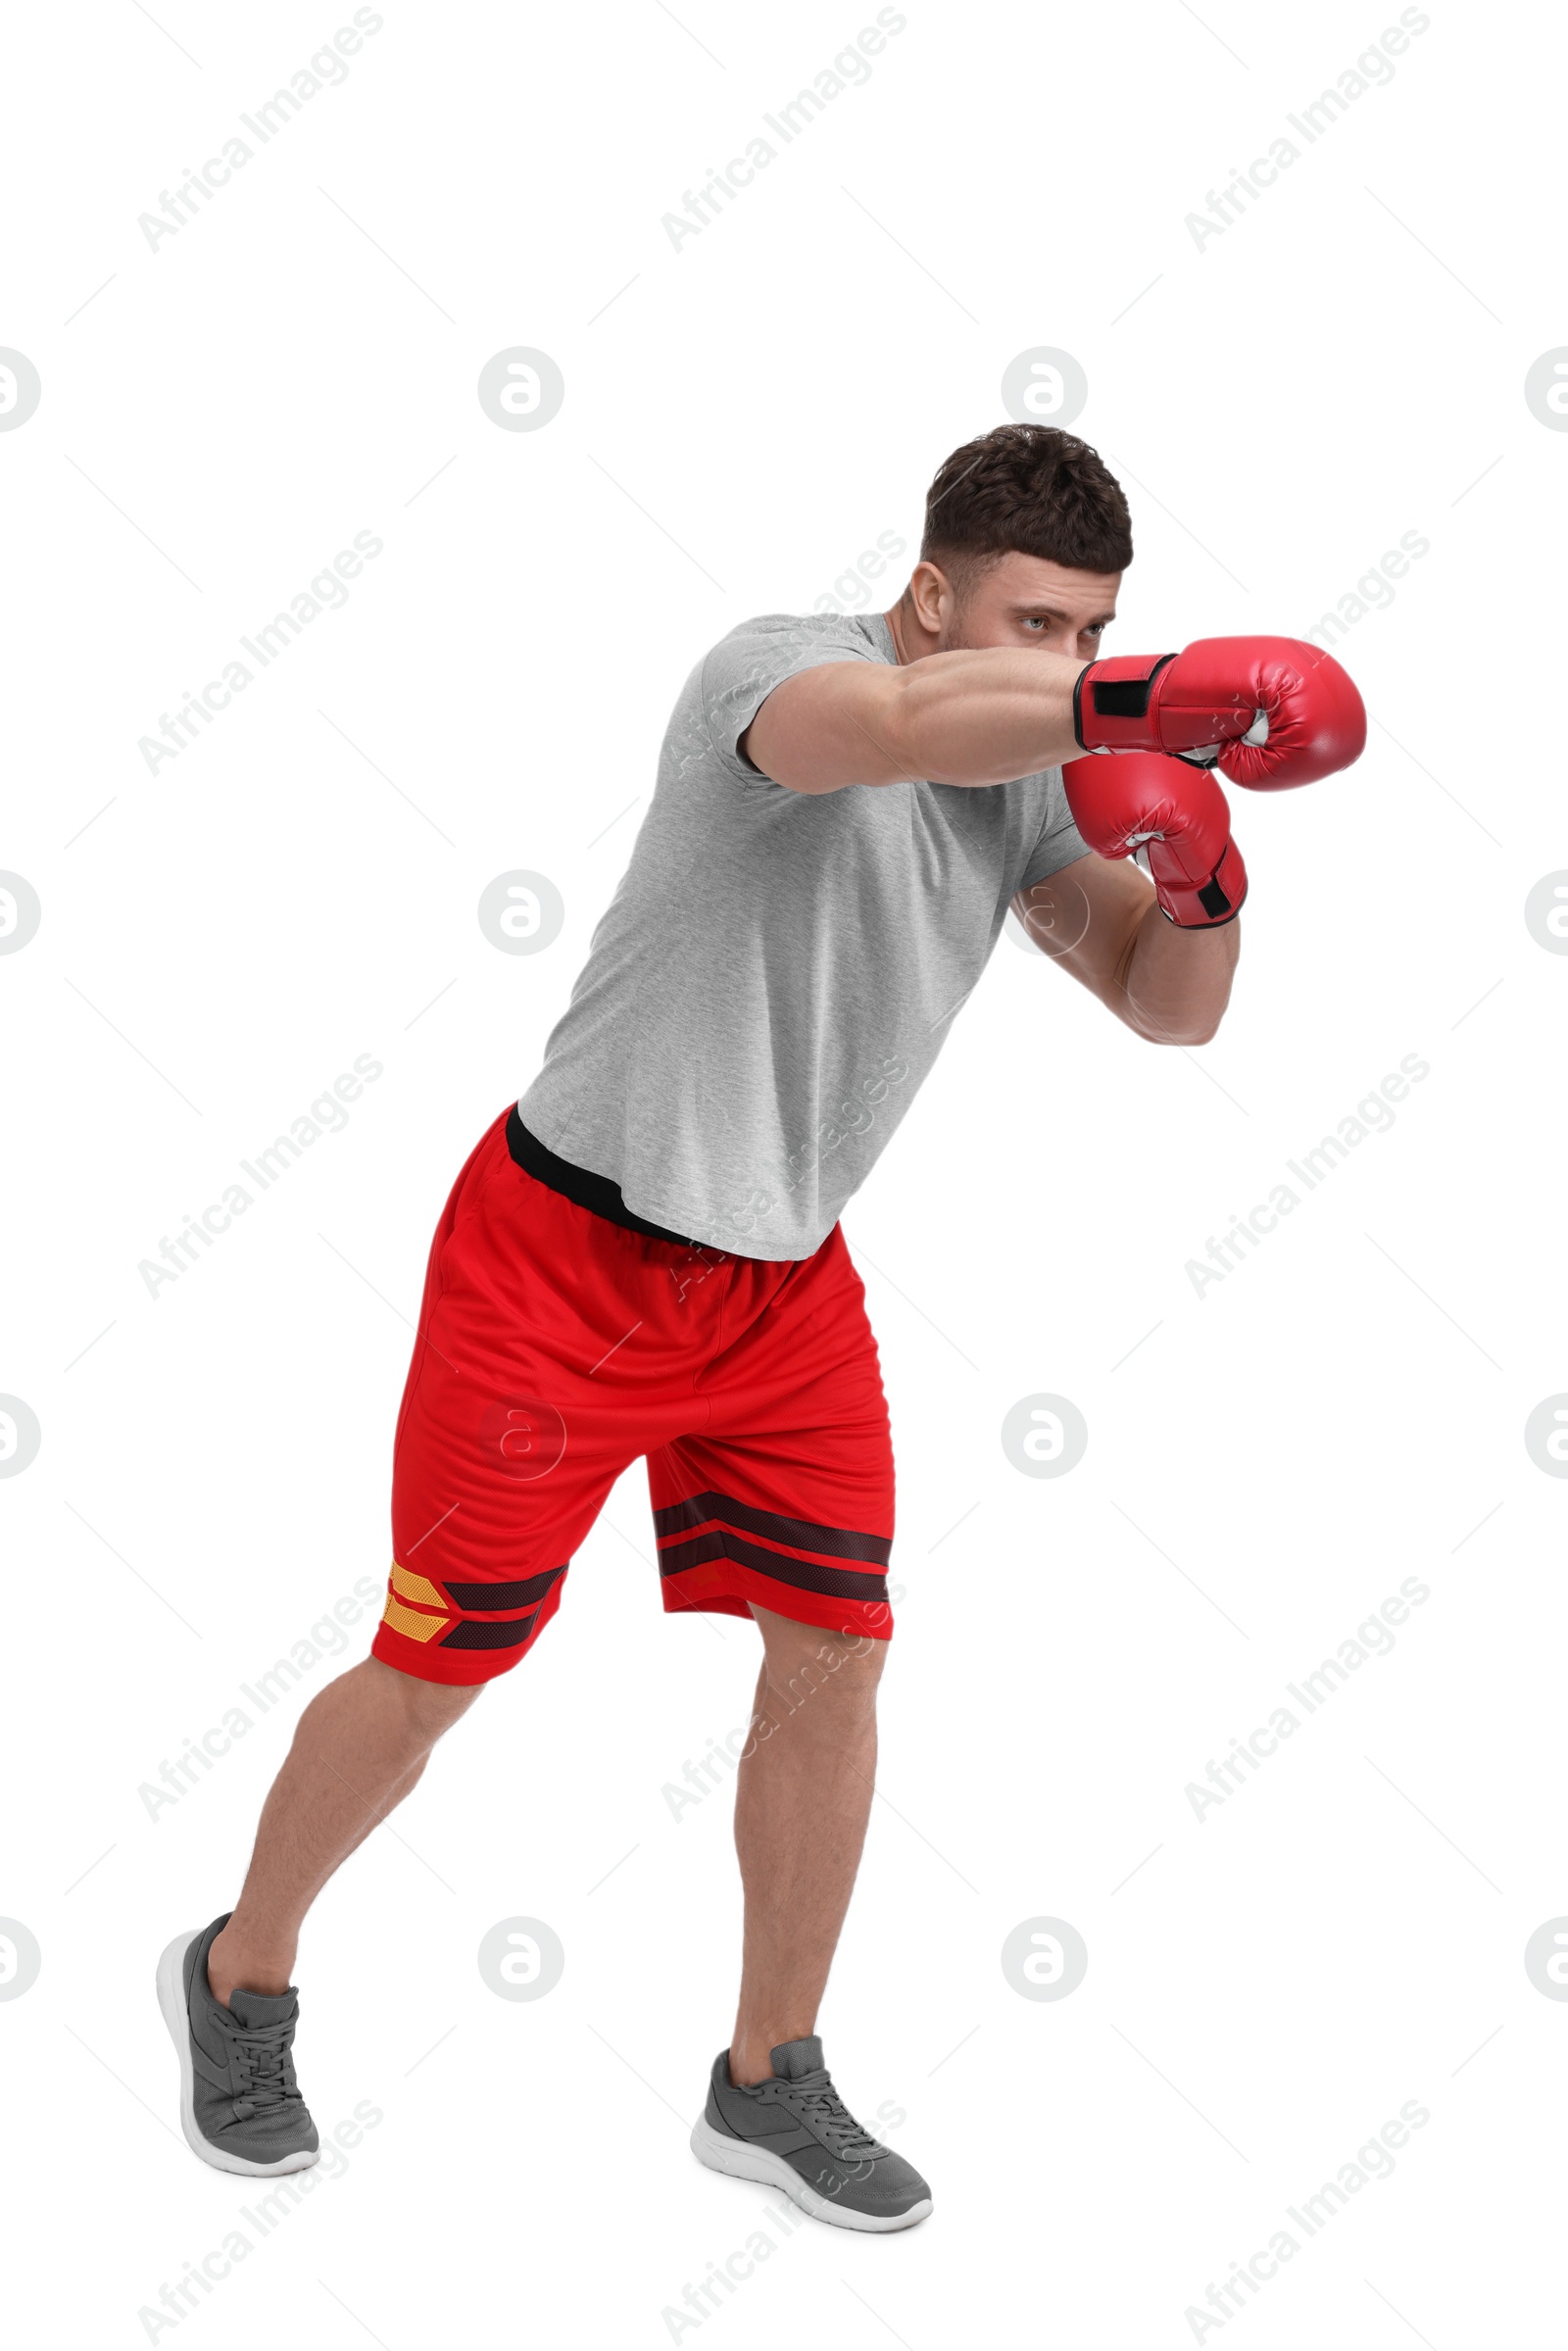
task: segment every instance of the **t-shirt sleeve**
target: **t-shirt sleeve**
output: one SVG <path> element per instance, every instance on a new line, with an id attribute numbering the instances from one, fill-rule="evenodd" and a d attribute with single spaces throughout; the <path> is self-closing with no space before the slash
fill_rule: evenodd
<path id="1" fill-rule="evenodd" d="M 1044 818 L 1018 887 L 1025 890 L 1074 861 L 1093 854 L 1079 832 L 1068 809 L 1059 767 L 1047 771 L 1047 798 Z"/>
<path id="2" fill-rule="evenodd" d="M 713 751 L 726 770 L 739 781 L 772 790 L 779 788 L 739 753 L 739 743 L 766 697 L 787 678 L 814 667 L 856 661 L 875 661 L 876 656 L 863 640 L 810 626 L 762 621 L 743 625 L 714 646 L 700 668 L 700 691 L 703 716 Z"/>

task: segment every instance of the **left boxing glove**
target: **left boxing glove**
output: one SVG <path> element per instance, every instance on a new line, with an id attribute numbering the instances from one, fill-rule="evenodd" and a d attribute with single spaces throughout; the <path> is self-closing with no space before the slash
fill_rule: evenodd
<path id="1" fill-rule="evenodd" d="M 1087 845 L 1107 859 L 1133 856 L 1152 879 L 1161 910 L 1179 928 L 1217 928 L 1236 918 L 1249 888 L 1244 861 L 1230 835 L 1229 809 L 1221 788 L 1208 770 L 1165 755 L 1129 753 L 1113 757 L 1087 757 L 1064 764 L 1061 772 L 1070 812 Z"/>
<path id="2" fill-rule="evenodd" d="M 1360 694 L 1342 665 L 1316 647 L 1286 637 L 1200 639 L 1179 654 L 1156 657 L 1115 657 L 1092 662 L 1079 675 L 1074 688 L 1074 727 L 1083 750 L 1161 752 L 1219 766 L 1229 780 L 1253 789 L 1276 789 L 1305 784 L 1351 764 L 1365 747 L 1366 716 Z"/>

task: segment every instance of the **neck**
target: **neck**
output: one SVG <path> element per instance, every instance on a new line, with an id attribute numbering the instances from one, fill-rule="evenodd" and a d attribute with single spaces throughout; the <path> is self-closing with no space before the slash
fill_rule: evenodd
<path id="1" fill-rule="evenodd" d="M 907 590 L 883 615 L 891 633 L 899 662 L 906 665 L 936 650 L 938 641 L 920 622 Z"/>

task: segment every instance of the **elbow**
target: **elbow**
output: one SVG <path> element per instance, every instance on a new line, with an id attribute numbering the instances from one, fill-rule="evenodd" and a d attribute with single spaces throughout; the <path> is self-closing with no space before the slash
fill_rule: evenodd
<path id="1" fill-rule="evenodd" d="M 1218 1033 L 1223 1017 L 1223 1010 L 1216 1010 L 1212 1015 L 1187 1023 L 1183 1032 L 1172 1041 L 1189 1048 L 1204 1046 L 1212 1042 Z"/>
<path id="2" fill-rule="evenodd" d="M 1223 1004 L 1208 1009 L 1193 1008 L 1181 1011 L 1137 1005 L 1128 997 L 1123 1016 L 1145 1042 L 1186 1051 L 1212 1043 L 1220 1028 L 1226 1007 Z"/>
<path id="3" fill-rule="evenodd" d="M 1228 1000 L 1206 1007 L 1194 1007 L 1171 1018 L 1167 1023 L 1163 1035 L 1156 1040 L 1186 1049 L 1201 1047 L 1212 1043 L 1219 1032 L 1228 1004 Z"/>
<path id="4" fill-rule="evenodd" d="M 1217 1021 L 1210 1024 L 1156 1025 L 1146 1020 L 1131 1023 L 1140 1037 L 1151 1044 L 1171 1049 L 1189 1050 L 1207 1045 L 1213 1041 L 1219 1025 Z"/>
<path id="5" fill-rule="evenodd" d="M 1178 1044 L 1182 1047 L 1193 1047 L 1197 1044 L 1213 1044 L 1220 1033 L 1220 1024 L 1225 1018 L 1225 1006 L 1219 1004 L 1210 1013 L 1196 1013 L 1186 1020 L 1178 1020 L 1171 1036 L 1171 1044 Z"/>

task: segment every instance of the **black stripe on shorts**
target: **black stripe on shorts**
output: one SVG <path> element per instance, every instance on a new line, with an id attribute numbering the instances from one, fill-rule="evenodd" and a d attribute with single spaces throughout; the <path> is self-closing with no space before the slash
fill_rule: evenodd
<path id="1" fill-rule="evenodd" d="M 531 1578 L 511 1583 L 445 1585 L 456 1606 L 466 1609 L 486 1603 L 493 1607 L 523 1609 L 522 1613 L 503 1617 L 466 1614 L 438 1641 L 439 1647 L 472 1650 L 497 1650 L 524 1646 L 537 1629 L 539 1610 L 544 1596 L 566 1570 L 561 1566 Z"/>
<path id="2" fill-rule="evenodd" d="M 524 1646 L 537 1628 L 538 1608 L 522 1616 L 504 1620 L 461 1619 L 438 1644 L 442 1648 L 496 1650 Z"/>
<path id="3" fill-rule="evenodd" d="M 454 1583 L 443 1579 L 441 1588 L 448 1593 L 454 1606 L 465 1613 L 499 1613 L 525 1609 L 542 1599 L 556 1581 L 566 1572 L 564 1565 L 523 1580 L 511 1582 Z"/>
<path id="4" fill-rule="evenodd" d="M 661 1577 L 674 1576 L 703 1563 L 720 1559 L 754 1568 L 783 1584 L 828 1596 L 870 1603 L 886 1603 L 887 1588 L 885 1576 L 830 1567 L 750 1543 L 727 1532 L 718 1529 L 674 1544 L 660 1553 Z"/>
<path id="5" fill-rule="evenodd" d="M 750 1506 L 710 1491 L 654 1512 L 656 1535 L 662 1537 L 703 1525 L 711 1519 L 802 1548 L 836 1557 L 861 1559 L 886 1567 L 891 1556 L 891 1539 L 801 1520 Z"/>

